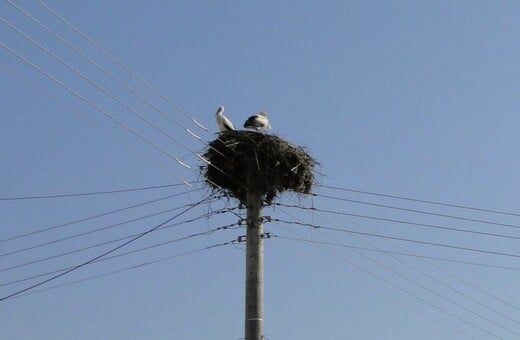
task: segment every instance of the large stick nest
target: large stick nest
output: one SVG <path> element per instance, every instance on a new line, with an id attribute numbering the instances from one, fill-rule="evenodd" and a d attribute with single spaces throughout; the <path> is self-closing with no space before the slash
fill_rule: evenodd
<path id="1" fill-rule="evenodd" d="M 229 131 L 219 134 L 218 138 L 211 142 L 204 156 L 207 163 L 202 169 L 203 176 L 210 187 L 216 190 L 222 189 L 245 204 L 247 191 L 263 196 L 264 200 L 269 204 L 280 192 L 291 191 L 303 194 L 310 194 L 314 178 L 313 171 L 316 161 L 301 147 L 293 145 L 277 136 L 250 131 Z"/>

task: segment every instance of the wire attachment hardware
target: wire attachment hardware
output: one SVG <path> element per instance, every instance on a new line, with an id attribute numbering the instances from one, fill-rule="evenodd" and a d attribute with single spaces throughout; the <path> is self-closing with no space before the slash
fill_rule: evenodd
<path id="1" fill-rule="evenodd" d="M 271 233 L 269 232 L 267 232 L 260 235 L 261 240 L 262 239 L 267 239 L 271 238 Z"/>
<path id="2" fill-rule="evenodd" d="M 260 239 L 268 239 L 272 238 L 272 236 L 270 232 L 265 232 L 267 233 L 263 233 L 260 235 Z M 239 235 L 236 241 L 237 242 L 242 243 L 247 241 L 247 236 L 245 235 L 241 235 L 240 237 Z"/>

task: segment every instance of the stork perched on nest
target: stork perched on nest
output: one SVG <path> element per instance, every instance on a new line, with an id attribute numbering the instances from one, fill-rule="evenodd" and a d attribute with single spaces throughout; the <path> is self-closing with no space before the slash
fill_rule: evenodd
<path id="1" fill-rule="evenodd" d="M 233 123 L 226 117 L 223 115 L 224 111 L 224 107 L 220 105 L 216 113 L 216 119 L 220 132 L 230 131 L 231 130 L 235 130 Z"/>
<path id="2" fill-rule="evenodd" d="M 268 120 L 266 112 L 261 112 L 257 114 L 252 116 L 247 119 L 244 125 L 244 128 L 250 129 L 262 132 L 266 130 L 271 128 L 271 126 Z"/>

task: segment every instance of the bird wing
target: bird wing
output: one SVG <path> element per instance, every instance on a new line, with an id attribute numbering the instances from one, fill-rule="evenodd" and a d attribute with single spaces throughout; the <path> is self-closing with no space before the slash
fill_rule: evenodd
<path id="1" fill-rule="evenodd" d="M 224 117 L 223 124 L 223 125 L 228 131 L 231 130 L 235 130 L 235 128 L 233 124 L 228 118 Z"/>
<path id="2" fill-rule="evenodd" d="M 217 115 L 216 119 L 220 132 L 230 131 L 231 130 L 235 130 L 233 123 L 226 117 L 222 115 Z"/>
<path id="3" fill-rule="evenodd" d="M 249 117 L 244 124 L 244 125 L 245 128 L 249 127 L 253 127 L 255 128 L 261 126 L 260 122 L 258 120 L 258 116 L 256 115 Z"/>

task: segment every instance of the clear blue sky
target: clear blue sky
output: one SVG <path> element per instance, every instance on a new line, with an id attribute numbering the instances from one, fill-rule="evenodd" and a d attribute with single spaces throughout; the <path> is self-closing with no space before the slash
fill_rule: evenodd
<path id="1" fill-rule="evenodd" d="M 320 163 L 318 181 L 323 184 L 518 213 L 520 78 L 520 4 L 513 1 L 128 1 L 50 1 L 46 3 L 215 133 L 214 113 L 219 105 L 225 105 L 226 113 L 239 127 L 251 113 L 268 111 L 274 133 L 305 147 Z M 176 142 L 158 132 L 1 22 L 0 41 L 154 144 L 193 167 L 191 172 L 78 99 L 5 49 L 0 47 L 0 198 L 124 189 L 178 183 L 181 179 L 196 180 L 200 161 L 194 155 L 205 147 L 6 2 L 0 4 L 0 16 L 175 138 Z M 512 339 L 520 337 L 520 271 L 461 264 L 419 259 L 276 238 L 265 241 L 265 333 L 267 339 Z M 1 339 L 238 339 L 243 337 L 244 257 L 243 247 L 227 245 L 140 268 L 3 301 L 0 307 Z M 493 237 L 287 208 L 266 209 L 265 214 L 288 220 L 430 242 L 511 254 L 503 256 L 380 239 L 279 223 L 266 224 L 267 230 L 278 235 L 519 268 L 518 239 Z M 123 241 L 16 268 L 11 267 L 147 230 L 179 211 L 13 254 L 7 253 L 201 200 L 207 192 L 199 191 L 0 244 L 0 295 L 4 296 L 50 277 L 46 276 L 7 285 L 12 281 L 82 263 Z M 184 186 L 118 194 L 0 202 L 0 236 L 1 240 L 185 191 Z M 316 187 L 315 193 L 512 225 L 507 227 L 375 207 L 317 197 L 311 199 L 283 198 L 281 202 L 357 214 L 519 237 L 519 217 L 429 205 Z M 22 8 L 178 122 L 209 141 L 215 136 L 204 132 L 35 1 L 16 1 Z M 235 239 L 244 230 L 220 231 L 81 268 L 37 289 L 82 279 Z M 147 235 L 121 251 L 137 249 L 236 222 L 237 217 L 228 213 Z M 224 201 L 196 208 L 178 221 L 224 207 Z"/>

